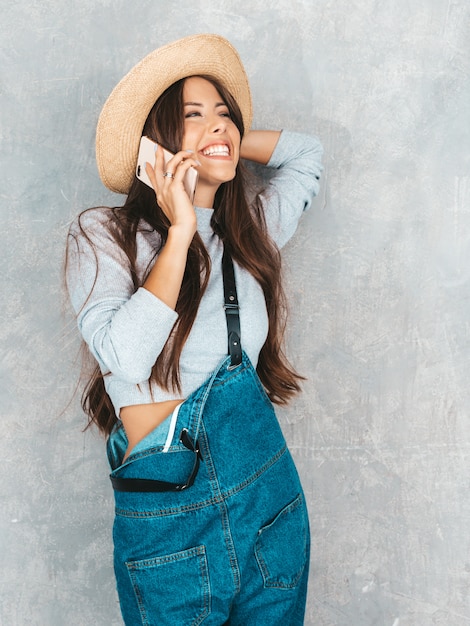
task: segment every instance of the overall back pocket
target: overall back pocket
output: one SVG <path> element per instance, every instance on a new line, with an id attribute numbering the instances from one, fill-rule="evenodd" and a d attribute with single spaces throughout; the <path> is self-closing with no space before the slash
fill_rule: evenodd
<path id="1" fill-rule="evenodd" d="M 299 494 L 294 500 L 280 511 L 273 521 L 259 530 L 255 548 L 255 554 L 264 582 L 264 587 L 269 588 L 290 589 L 296 586 L 302 575 L 309 556 L 309 536 L 308 517 L 303 496 Z"/>
<path id="2" fill-rule="evenodd" d="M 143 625 L 148 626 L 174 626 L 178 624 L 192 626 L 198 626 L 210 614 L 210 587 L 205 547 L 201 545 L 196 547 L 168 555 L 133 561 L 128 561 L 126 565 L 138 603 Z"/>

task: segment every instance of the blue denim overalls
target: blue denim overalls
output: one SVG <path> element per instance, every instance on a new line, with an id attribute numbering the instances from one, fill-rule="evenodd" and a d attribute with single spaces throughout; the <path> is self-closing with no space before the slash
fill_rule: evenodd
<path id="1" fill-rule="evenodd" d="M 271 404 L 248 357 L 242 352 L 239 366 L 233 367 L 231 357 L 224 360 L 209 380 L 190 395 L 179 408 L 176 427 L 173 434 L 171 415 L 135 447 L 125 463 L 120 465 L 128 444 L 123 428 L 115 428 L 108 441 L 108 456 L 112 471 L 110 480 L 115 481 L 114 564 L 122 615 L 127 626 L 184 626 L 203 624 L 207 626 L 301 626 L 304 618 L 309 558 L 309 531 L 306 505 L 297 472 Z M 155 492 L 145 490 L 156 480 L 169 489 Z M 136 478 L 140 491 L 118 490 L 130 488 Z"/>

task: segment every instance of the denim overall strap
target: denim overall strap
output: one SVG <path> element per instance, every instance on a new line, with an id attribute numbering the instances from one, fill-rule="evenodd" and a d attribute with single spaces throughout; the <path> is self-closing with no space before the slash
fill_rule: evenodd
<path id="1" fill-rule="evenodd" d="M 115 491 L 130 492 L 177 492 L 191 487 L 198 473 L 201 455 L 198 442 L 199 426 L 205 401 L 210 390 L 216 375 L 220 368 L 218 368 L 205 387 L 205 391 L 201 396 L 200 406 L 196 413 L 197 417 L 194 430 L 194 438 L 192 439 L 187 428 L 181 430 L 179 441 L 189 450 L 194 453 L 194 463 L 190 474 L 186 481 L 178 483 L 153 479 L 131 478 L 122 478 L 111 475 L 110 480 Z M 222 263 L 225 305 L 224 306 L 226 315 L 228 335 L 228 351 L 231 363 L 229 369 L 234 369 L 242 363 L 242 351 L 240 337 L 240 328 L 239 309 L 232 257 L 225 246 Z"/>

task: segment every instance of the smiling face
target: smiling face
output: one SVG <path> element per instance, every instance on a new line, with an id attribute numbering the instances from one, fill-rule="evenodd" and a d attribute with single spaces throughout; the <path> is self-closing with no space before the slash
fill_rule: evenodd
<path id="1" fill-rule="evenodd" d="M 213 84 L 204 78 L 194 76 L 185 80 L 183 91 L 184 119 L 184 133 L 182 145 L 182 150 L 194 150 L 195 158 L 202 164 L 198 168 L 199 177 L 195 197 L 195 205 L 203 207 L 212 208 L 216 191 L 222 183 L 232 180 L 235 176 L 240 153 L 240 132 L 232 119 L 228 108 Z"/>

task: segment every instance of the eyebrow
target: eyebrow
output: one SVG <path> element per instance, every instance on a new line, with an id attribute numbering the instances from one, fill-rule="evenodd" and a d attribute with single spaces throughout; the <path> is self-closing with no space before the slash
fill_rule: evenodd
<path id="1" fill-rule="evenodd" d="M 186 102 L 185 101 L 184 106 L 197 106 L 201 107 L 204 106 L 203 103 L 193 102 Z M 224 107 L 228 106 L 223 102 L 219 102 L 214 106 L 217 107 L 224 106 Z"/>

